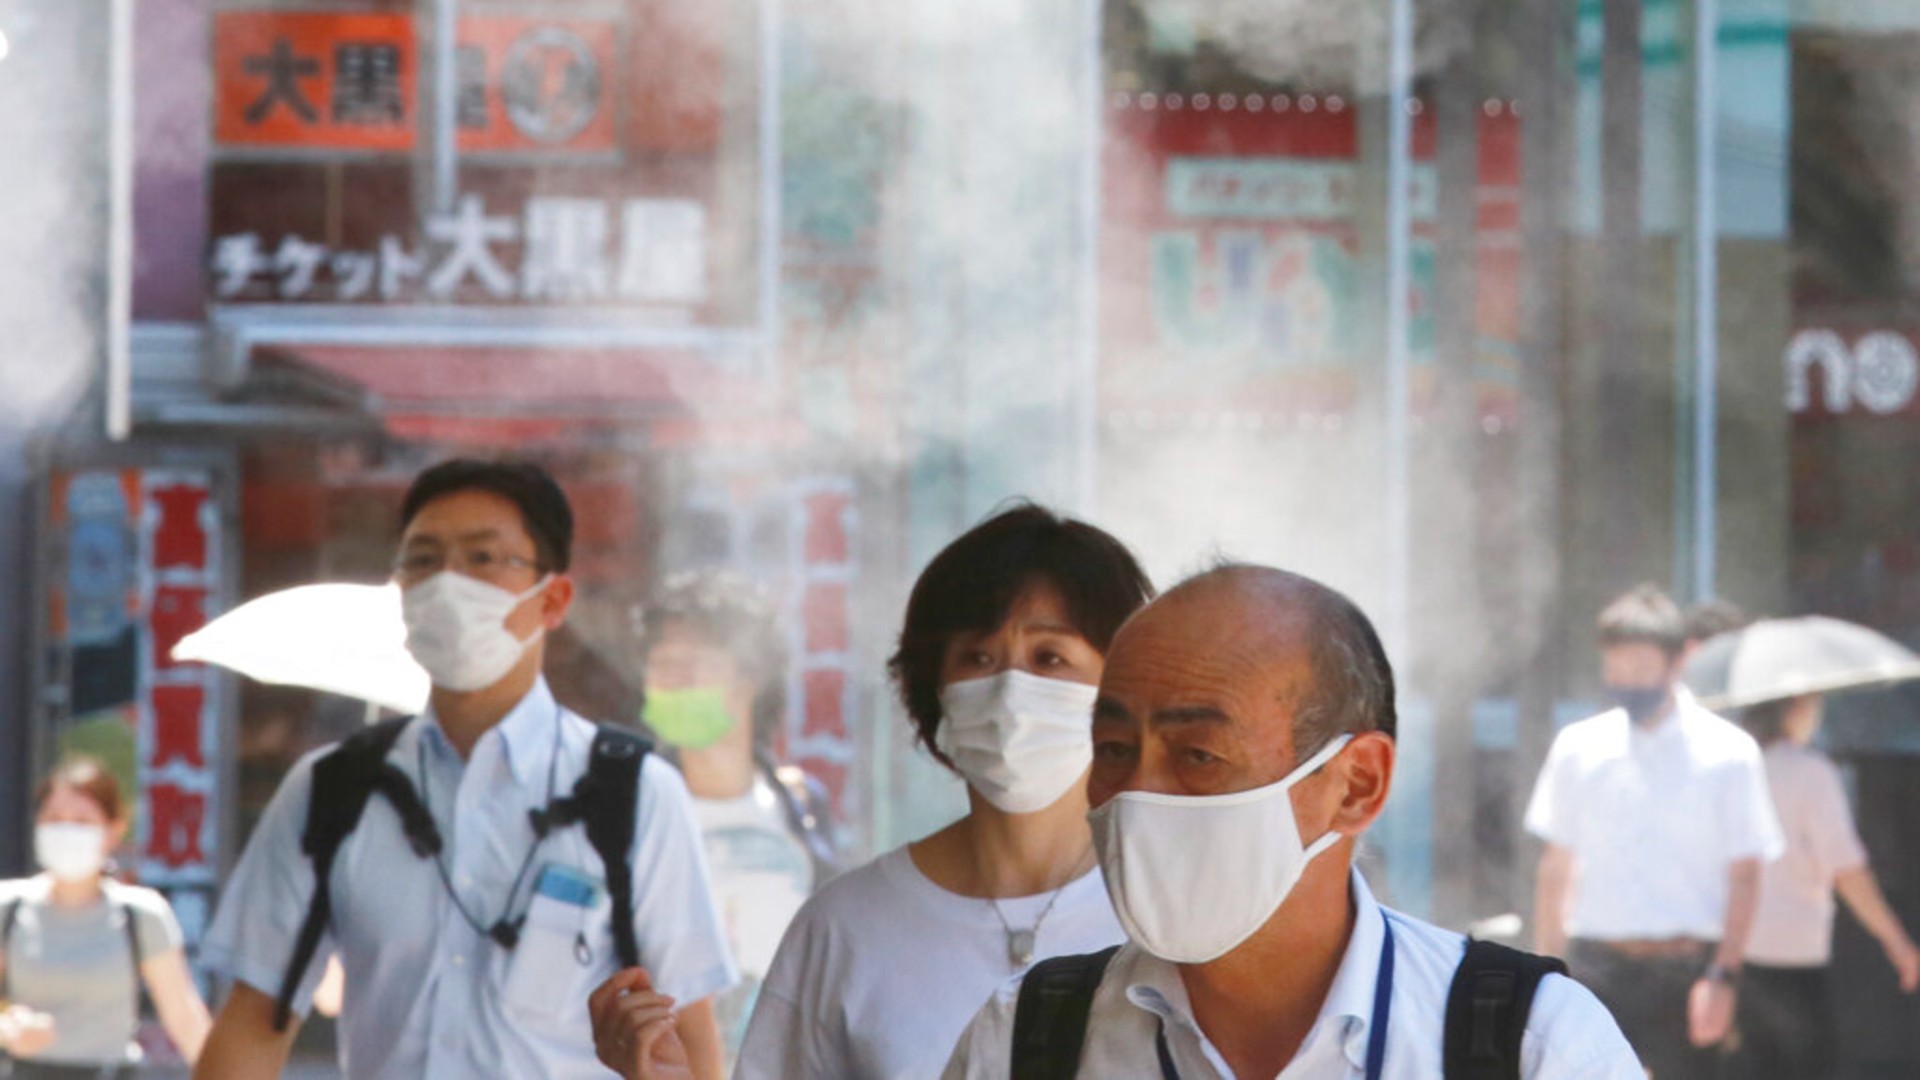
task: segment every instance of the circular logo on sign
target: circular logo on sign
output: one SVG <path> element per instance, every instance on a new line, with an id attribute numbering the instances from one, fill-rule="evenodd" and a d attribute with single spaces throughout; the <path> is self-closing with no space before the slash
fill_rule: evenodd
<path id="1" fill-rule="evenodd" d="M 526 137 L 543 143 L 562 144 L 579 135 L 594 119 L 599 109 L 602 77 L 597 59 L 588 43 L 578 35 L 562 27 L 548 26 L 532 29 L 518 36 L 507 52 L 501 76 L 502 94 L 510 122 Z"/>

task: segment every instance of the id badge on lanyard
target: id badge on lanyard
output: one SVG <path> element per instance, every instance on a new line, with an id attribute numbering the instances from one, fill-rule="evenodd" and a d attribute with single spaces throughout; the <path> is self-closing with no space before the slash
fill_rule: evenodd
<path id="1" fill-rule="evenodd" d="M 1369 1028 L 1365 1073 L 1366 1080 L 1382 1080 L 1386 1047 L 1387 1025 L 1390 1015 L 1395 957 L 1395 944 L 1390 922 L 1383 909 L 1382 916 L 1384 934 L 1371 1021 Z M 1156 1040 L 1158 1059 L 1163 1080 L 1181 1080 L 1172 1058 L 1162 1021 Z"/>

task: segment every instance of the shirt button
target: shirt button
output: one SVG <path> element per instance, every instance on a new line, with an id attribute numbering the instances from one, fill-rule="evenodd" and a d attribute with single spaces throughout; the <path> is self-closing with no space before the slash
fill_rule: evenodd
<path id="1" fill-rule="evenodd" d="M 466 958 L 462 955 L 457 954 L 452 958 L 452 962 L 455 967 L 465 967 Z"/>

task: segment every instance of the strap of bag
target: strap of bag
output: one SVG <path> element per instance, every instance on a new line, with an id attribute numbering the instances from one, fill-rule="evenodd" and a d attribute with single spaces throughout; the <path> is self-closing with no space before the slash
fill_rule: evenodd
<path id="1" fill-rule="evenodd" d="M 591 845 L 603 863 L 611 907 L 612 933 L 616 956 L 621 967 L 639 966 L 640 960 L 634 925 L 631 851 L 634 843 L 641 766 L 652 745 L 634 732 L 599 724 L 592 744 L 587 771 L 576 786 L 574 796 Z"/>
<path id="2" fill-rule="evenodd" d="M 1443 1074 L 1446 1080 L 1519 1080 L 1521 1043 L 1538 984 L 1549 974 L 1567 974 L 1566 964 L 1559 959 L 1532 954 L 1488 941 L 1470 939 L 1449 991 L 1444 1031 Z"/>
<path id="3" fill-rule="evenodd" d="M 1070 1080 L 1077 1075 L 1094 996 L 1119 945 L 1096 953 L 1054 957 L 1035 964 L 1022 980 L 1016 1002 L 1012 1043 L 1011 1080 Z"/>
<path id="4" fill-rule="evenodd" d="M 622 967 L 639 966 L 639 953 L 634 929 L 631 852 L 634 840 L 641 767 L 653 744 L 631 730 L 599 724 L 591 746 L 587 768 L 568 797 L 556 799 L 547 809 L 531 814 L 536 834 L 543 836 L 554 827 L 583 822 L 589 842 L 603 864 L 611 907 L 612 934 L 617 958 Z"/>
<path id="5" fill-rule="evenodd" d="M 21 899 L 16 897 L 5 906 L 4 913 L 0 913 L 0 957 L 5 957 L 6 963 L 0 963 L 0 1002 L 10 1001 L 11 956 L 9 949 Z"/>
<path id="6" fill-rule="evenodd" d="M 136 1030 L 145 1017 L 154 1011 L 142 971 L 144 957 L 139 938 L 137 921 L 138 913 L 133 905 L 122 900 L 115 900 L 112 905 L 119 910 L 128 947 L 134 986 L 134 1017 Z"/>
<path id="7" fill-rule="evenodd" d="M 357 732 L 314 763 L 307 818 L 302 836 L 302 850 L 312 862 L 315 886 L 275 1001 L 274 1030 L 283 1032 L 291 1021 L 292 1003 L 304 975 L 312 961 L 331 916 L 330 871 L 341 844 L 357 826 L 370 796 L 377 790 L 386 796 L 399 814 L 410 845 L 423 856 L 439 852 L 441 839 L 431 817 L 404 773 L 385 758 L 411 717 L 389 720 Z"/>
<path id="8" fill-rule="evenodd" d="M 814 873 L 815 887 L 839 872 L 840 865 L 829 808 L 822 789 L 798 765 L 782 765 L 763 755 L 756 754 L 756 762 L 779 801 L 790 832 L 799 839 L 807 851 Z"/>

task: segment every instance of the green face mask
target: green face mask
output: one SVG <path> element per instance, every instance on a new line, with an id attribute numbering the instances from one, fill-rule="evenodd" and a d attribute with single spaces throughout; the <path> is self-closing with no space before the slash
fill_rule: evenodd
<path id="1" fill-rule="evenodd" d="M 689 689 L 652 691 L 648 693 L 642 715 L 643 721 L 665 742 L 680 749 L 697 750 L 713 746 L 735 725 L 735 718 L 729 713 L 719 688 L 698 687 Z"/>

